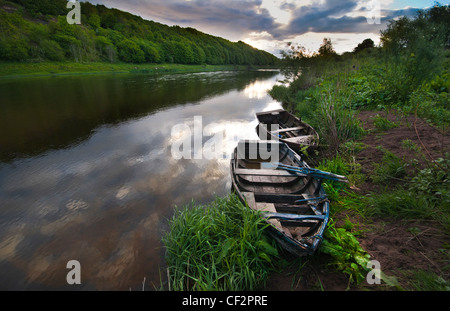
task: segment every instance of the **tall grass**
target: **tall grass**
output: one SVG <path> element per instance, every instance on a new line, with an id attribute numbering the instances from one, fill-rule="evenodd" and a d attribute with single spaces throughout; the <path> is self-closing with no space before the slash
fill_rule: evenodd
<path id="1" fill-rule="evenodd" d="M 415 271 L 414 274 L 414 278 L 412 282 L 415 291 L 450 291 L 450 282 L 435 274 L 424 271 Z"/>
<path id="2" fill-rule="evenodd" d="M 430 203 L 422 196 L 417 196 L 405 189 L 401 189 L 391 192 L 373 195 L 369 200 L 369 207 L 372 215 L 379 216 L 386 218 L 397 219 L 430 219 L 436 211 Z"/>
<path id="3" fill-rule="evenodd" d="M 169 290 L 180 291 L 190 290 L 197 291 L 232 291 L 255 290 L 263 287 L 270 271 L 273 258 L 277 255 L 277 250 L 271 244 L 270 240 L 266 238 L 265 233 L 266 224 L 262 217 L 241 203 L 236 195 L 232 194 L 227 197 L 218 198 L 213 202 L 205 206 L 193 204 L 182 209 L 177 209 L 169 224 L 169 230 L 163 237 L 163 242 L 166 248 L 166 257 L 168 276 Z"/>
<path id="4" fill-rule="evenodd" d="M 330 151 L 331 154 L 336 153 L 340 145 L 349 140 L 354 140 L 360 138 L 364 132 L 356 115 L 357 111 L 352 109 L 353 93 L 348 85 L 345 74 L 341 74 L 326 79 L 318 86 L 313 89 L 298 92 L 296 96 L 297 101 L 296 110 L 300 116 L 312 125 L 318 132 L 321 139 L 321 145 Z"/>

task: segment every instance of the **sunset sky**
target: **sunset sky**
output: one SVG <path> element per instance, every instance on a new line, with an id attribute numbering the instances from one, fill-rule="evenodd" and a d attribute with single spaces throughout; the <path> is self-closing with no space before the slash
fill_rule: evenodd
<path id="1" fill-rule="evenodd" d="M 223 37 L 231 41 L 237 41 L 241 40 L 257 48 L 265 50 L 280 57 L 280 50 L 285 50 L 287 41 L 302 45 L 312 52 L 317 51 L 324 37 L 330 38 L 337 52 L 352 51 L 355 46 L 367 38 L 371 38 L 378 45 L 380 30 L 385 29 L 388 21 L 402 15 L 413 16 L 417 9 L 423 9 L 434 5 L 435 1 L 429 0 L 343 0 L 339 1 L 333 0 L 126 0 L 88 0 L 94 4 L 102 4 L 107 7 L 120 9 L 142 17 L 151 20 L 172 26 L 191 27 L 212 35 Z M 449 4 L 449 1 L 439 1 L 441 5 Z M 380 23 L 377 23 L 376 17 L 379 17 Z"/>

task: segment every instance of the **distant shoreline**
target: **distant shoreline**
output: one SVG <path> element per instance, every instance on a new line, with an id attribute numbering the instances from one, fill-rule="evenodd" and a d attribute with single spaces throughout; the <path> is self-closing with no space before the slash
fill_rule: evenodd
<path id="1" fill-rule="evenodd" d="M 266 66 L 229 65 L 195 65 L 173 64 L 156 64 L 152 63 L 142 64 L 118 63 L 111 64 L 102 62 L 90 63 L 62 62 L 45 62 L 33 63 L 11 62 L 0 62 L 0 79 L 10 79 L 34 77 L 63 76 L 70 75 L 105 74 L 135 73 L 138 74 L 155 74 L 178 73 L 205 72 L 212 71 L 235 70 L 247 70 L 269 68 Z"/>

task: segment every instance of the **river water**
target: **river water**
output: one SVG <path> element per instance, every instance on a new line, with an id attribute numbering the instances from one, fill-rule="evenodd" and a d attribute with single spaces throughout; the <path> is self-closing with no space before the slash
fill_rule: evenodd
<path id="1" fill-rule="evenodd" d="M 175 206 L 184 206 L 193 200 L 205 203 L 230 192 L 229 157 L 239 139 L 257 139 L 255 112 L 281 108 L 280 103 L 273 101 L 266 92 L 282 77 L 277 71 L 251 71 L 178 74 L 156 76 L 123 74 L 77 76 L 0 80 L 0 290 L 143 290 L 158 290 L 164 277 L 164 250 L 161 239 Z M 67 265 L 75 259 L 80 265 Z M 74 279 L 82 284 L 70 284 Z"/>

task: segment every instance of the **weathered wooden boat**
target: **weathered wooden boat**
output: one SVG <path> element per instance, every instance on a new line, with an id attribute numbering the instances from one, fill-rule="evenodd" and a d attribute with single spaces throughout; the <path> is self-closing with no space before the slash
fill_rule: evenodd
<path id="1" fill-rule="evenodd" d="M 258 135 L 261 139 L 278 140 L 287 144 L 296 152 L 299 153 L 305 150 L 310 154 L 310 153 L 318 148 L 319 144 L 319 136 L 316 130 L 308 124 L 292 114 L 282 109 L 281 109 L 257 113 L 256 115 L 259 122 L 258 126 L 256 128 Z"/>
<path id="2" fill-rule="evenodd" d="M 246 202 L 251 209 L 259 211 L 269 224 L 269 231 L 282 247 L 292 254 L 300 256 L 314 253 L 320 244 L 329 219 L 330 204 L 322 185 L 322 178 L 333 178 L 344 181 L 345 177 L 319 171 L 309 167 L 307 163 L 285 143 L 273 141 L 257 141 L 241 140 L 235 149 L 231 161 L 231 173 L 233 190 L 240 198 L 242 202 Z"/>

